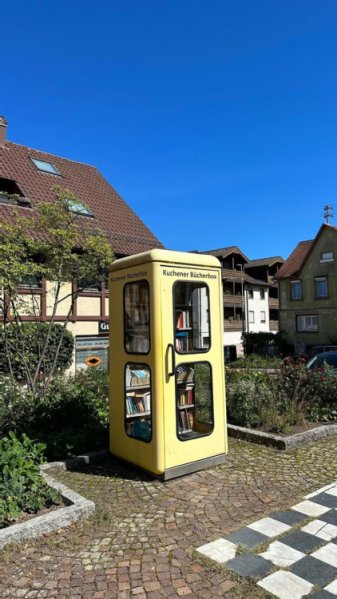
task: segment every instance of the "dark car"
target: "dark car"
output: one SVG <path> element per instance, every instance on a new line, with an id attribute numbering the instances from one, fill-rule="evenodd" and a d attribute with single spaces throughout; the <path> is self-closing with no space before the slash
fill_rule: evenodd
<path id="1" fill-rule="evenodd" d="M 335 375 L 337 375 L 337 351 L 329 351 L 327 352 L 322 352 L 317 354 L 310 359 L 307 363 L 305 367 L 310 370 L 317 369 L 323 369 L 325 363 L 332 368 Z"/>

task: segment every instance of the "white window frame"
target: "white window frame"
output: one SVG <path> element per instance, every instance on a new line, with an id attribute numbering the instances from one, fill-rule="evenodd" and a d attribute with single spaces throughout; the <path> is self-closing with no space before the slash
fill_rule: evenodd
<path id="1" fill-rule="evenodd" d="M 320 263 L 329 262 L 333 262 L 334 260 L 334 255 L 333 251 L 328 251 L 326 252 L 321 252 L 321 254 Z"/>
<path id="2" fill-rule="evenodd" d="M 290 294 L 291 300 L 296 301 L 298 301 L 302 299 L 302 281 L 300 280 L 292 280 L 294 281 L 290 281 Z M 299 297 L 296 297 L 296 295 L 294 292 L 294 291 L 297 287 L 298 288 L 300 293 L 299 292 Z"/>
<path id="3" fill-rule="evenodd" d="M 266 311 L 261 311 L 260 314 L 260 322 L 262 323 L 266 323 Z"/>
<path id="4" fill-rule="evenodd" d="M 309 315 L 297 315 L 296 318 L 296 330 L 299 332 L 317 332 L 318 330 L 318 316 L 316 315 L 311 314 Z"/>
<path id="5" fill-rule="evenodd" d="M 328 298 L 329 294 L 328 285 L 328 277 L 324 276 L 325 277 L 315 277 L 315 298 L 318 299 Z M 322 294 L 319 293 L 319 287 L 320 283 L 324 283 L 325 281 L 326 287 L 326 293 Z"/>
<path id="6" fill-rule="evenodd" d="M 253 310 L 249 310 L 249 322 L 250 324 L 254 324 L 255 322 L 255 314 Z"/>

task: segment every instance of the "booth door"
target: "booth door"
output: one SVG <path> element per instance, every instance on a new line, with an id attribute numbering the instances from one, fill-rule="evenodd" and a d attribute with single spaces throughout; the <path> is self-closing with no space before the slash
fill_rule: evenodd
<path id="1" fill-rule="evenodd" d="M 167 381 L 165 403 L 168 424 L 166 428 L 166 468 L 173 467 L 179 463 L 194 461 L 205 458 L 206 438 L 211 437 L 214 427 L 213 393 L 211 348 L 210 303 L 210 286 L 204 283 L 177 280 L 171 286 L 167 286 L 166 293 L 162 296 L 165 307 L 163 312 L 165 337 L 167 341 L 166 359 Z"/>

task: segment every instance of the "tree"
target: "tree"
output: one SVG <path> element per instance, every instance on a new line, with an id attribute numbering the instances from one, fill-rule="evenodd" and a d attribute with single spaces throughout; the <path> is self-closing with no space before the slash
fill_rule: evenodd
<path id="1" fill-rule="evenodd" d="M 55 202 L 42 202 L 38 204 L 31 216 L 20 217 L 17 208 L 13 207 L 11 222 L 2 222 L 0 226 L 0 284 L 2 288 L 0 299 L 0 312 L 3 318 L 2 334 L 9 374 L 14 380 L 14 373 L 12 361 L 13 351 L 21 362 L 24 381 L 30 391 L 37 393 L 46 389 L 54 375 L 66 330 L 72 315 L 73 303 L 83 288 L 106 280 L 107 269 L 114 259 L 110 244 L 105 233 L 97 228 L 91 218 L 85 219 L 72 211 L 78 200 L 70 191 L 55 187 Z M 40 304 L 32 290 L 35 281 L 44 278 L 49 282 L 48 297 L 49 314 L 46 333 L 41 337 L 38 359 L 32 362 L 29 358 L 30 354 L 29 327 L 22 327 L 23 315 L 29 312 L 30 320 L 40 323 Z M 54 360 L 46 360 L 58 311 L 62 303 L 67 306 L 66 314 L 55 350 Z M 23 295 L 18 291 L 24 282 L 30 293 Z M 65 293 L 65 284 L 74 281 L 78 283 Z"/>

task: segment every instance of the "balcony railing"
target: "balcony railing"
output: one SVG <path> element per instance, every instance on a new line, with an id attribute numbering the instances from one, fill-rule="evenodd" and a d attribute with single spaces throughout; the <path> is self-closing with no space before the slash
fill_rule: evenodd
<path id="1" fill-rule="evenodd" d="M 270 331 L 278 331 L 279 329 L 279 325 L 278 321 L 275 320 L 271 320 L 270 319 L 269 324 Z"/>
<path id="2" fill-rule="evenodd" d="M 225 319 L 224 320 L 224 330 L 227 331 L 242 331 L 243 329 L 243 321 L 239 319 L 229 318 Z"/>

